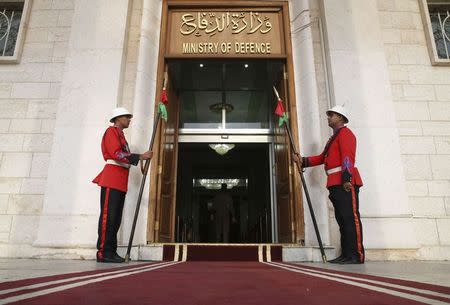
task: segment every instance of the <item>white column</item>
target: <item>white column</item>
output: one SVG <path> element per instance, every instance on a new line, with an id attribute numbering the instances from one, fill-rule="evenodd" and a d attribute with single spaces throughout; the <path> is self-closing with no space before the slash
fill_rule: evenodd
<path id="1" fill-rule="evenodd" d="M 126 38 L 128 13 L 130 8 L 128 0 L 113 1 L 105 0 L 76 0 L 71 32 L 61 94 L 59 102 L 44 205 L 35 246 L 64 247 L 94 247 L 97 236 L 97 223 L 99 215 L 99 187 L 90 182 L 100 172 L 104 164 L 100 148 L 101 137 L 108 124 L 108 117 L 112 108 L 116 107 L 121 91 L 121 79 Z"/>
<path id="2" fill-rule="evenodd" d="M 302 0 L 300 1 L 290 1 L 290 8 L 291 31 L 293 31 L 292 38 L 294 70 L 295 86 L 297 110 L 300 150 L 302 155 L 307 156 L 313 154 L 317 154 L 323 149 L 322 144 L 326 136 L 321 125 L 321 112 L 322 112 L 317 89 L 317 84 L 312 35 L 311 27 L 307 27 L 300 31 L 297 30 L 312 21 L 310 17 L 310 0 Z M 313 204 L 316 218 L 323 243 L 326 245 L 330 244 L 328 217 L 327 194 L 324 190 L 324 175 L 322 170 L 309 170 L 305 172 L 305 177 Z M 316 245 L 318 244 L 307 203 L 305 196 L 303 199 L 305 226 L 305 245 Z"/>
<path id="3" fill-rule="evenodd" d="M 134 104 L 132 111 L 134 115 L 131 130 L 130 147 L 136 151 L 142 152 L 147 150 L 153 129 L 155 97 L 156 89 L 159 43 L 162 2 L 161 0 L 144 0 L 141 27 L 140 41 L 135 94 Z M 136 170 L 130 172 L 129 193 L 127 194 L 121 230 L 121 244 L 127 245 L 134 216 L 139 189 L 142 177 L 140 171 Z M 149 177 L 147 177 L 140 208 L 133 244 L 146 244 L 147 223 L 149 199 Z"/>
<path id="4" fill-rule="evenodd" d="M 350 114 L 350 127 L 356 135 L 358 141 L 357 164 L 365 184 L 360 193 L 360 210 L 363 217 L 364 236 L 366 248 L 413 248 L 417 247 L 411 220 L 411 211 L 408 202 L 400 154 L 399 139 L 394 112 L 394 108 L 378 16 L 377 4 L 375 0 L 362 1 L 358 0 L 322 0 L 328 37 L 330 62 L 336 103 L 345 105 Z"/>

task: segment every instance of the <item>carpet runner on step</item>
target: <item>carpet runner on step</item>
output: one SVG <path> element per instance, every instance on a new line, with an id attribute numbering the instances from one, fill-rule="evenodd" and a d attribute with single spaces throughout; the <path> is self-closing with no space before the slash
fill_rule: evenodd
<path id="1" fill-rule="evenodd" d="M 260 244 L 229 244 L 225 245 L 219 244 L 165 244 L 163 247 L 163 260 L 166 261 L 282 261 L 282 245 Z"/>

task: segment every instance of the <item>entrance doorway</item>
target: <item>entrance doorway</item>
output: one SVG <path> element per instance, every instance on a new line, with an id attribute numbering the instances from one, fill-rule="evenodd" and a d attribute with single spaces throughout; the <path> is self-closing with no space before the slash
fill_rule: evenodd
<path id="1" fill-rule="evenodd" d="M 294 171 L 291 166 L 289 142 L 284 129 L 278 125 L 278 118 L 273 114 L 276 104 L 273 87 L 277 87 L 281 95 L 287 97 L 286 72 L 284 61 L 274 59 L 270 60 L 199 60 L 168 60 L 166 66 L 167 94 L 169 98 L 169 118 L 167 122 L 163 122 L 159 137 L 159 152 L 152 162 L 158 162 L 156 182 L 156 202 L 154 222 L 149 222 L 149 230 L 156 242 L 211 243 L 289 243 L 301 241 L 304 237 L 301 202 L 295 183 Z M 227 193 L 231 205 L 225 208 L 214 200 L 220 193 Z M 289 102 L 286 97 L 284 103 L 289 110 Z M 226 189 L 219 193 L 223 183 Z"/>
<path id="2" fill-rule="evenodd" d="M 205 143 L 182 143 L 179 147 L 176 211 L 176 242 L 215 243 L 251 243 L 272 242 L 272 212 L 270 165 L 270 144 L 255 144 L 239 143 L 225 155 L 220 155 Z"/>
<path id="3" fill-rule="evenodd" d="M 273 139 L 274 125 L 272 121 L 272 85 L 281 73 L 283 66 L 282 61 L 270 60 L 221 60 L 185 60 L 170 62 L 168 66 L 179 96 L 179 136 L 177 186 L 175 216 L 175 241 L 180 242 L 237 243 L 262 242 L 278 241 L 276 210 L 271 172 L 273 163 Z"/>

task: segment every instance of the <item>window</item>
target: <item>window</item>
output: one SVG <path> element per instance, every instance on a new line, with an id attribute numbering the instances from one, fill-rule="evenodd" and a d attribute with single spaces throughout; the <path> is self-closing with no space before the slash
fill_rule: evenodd
<path id="1" fill-rule="evenodd" d="M 434 0 L 421 0 L 422 8 L 422 15 L 425 27 L 425 30 L 431 61 L 434 65 L 450 65 L 450 2 L 441 0 L 442 1 Z"/>
<path id="2" fill-rule="evenodd" d="M 18 1 L 0 0 L 0 63 L 5 63 L 18 62 L 21 52 L 24 34 L 24 30 L 29 9 L 29 4 L 30 0 Z"/>

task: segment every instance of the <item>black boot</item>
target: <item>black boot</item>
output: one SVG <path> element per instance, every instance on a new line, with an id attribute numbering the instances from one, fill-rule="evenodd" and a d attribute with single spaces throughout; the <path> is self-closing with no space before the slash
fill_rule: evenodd
<path id="1" fill-rule="evenodd" d="M 120 261 L 121 263 L 126 261 L 125 260 L 125 259 L 120 256 L 116 253 L 115 252 L 114 257 L 115 259 Z"/>
<path id="2" fill-rule="evenodd" d="M 338 263 L 346 258 L 341 254 L 340 256 L 334 259 L 328 261 L 328 263 Z"/>
<path id="3" fill-rule="evenodd" d="M 118 253 L 111 254 L 107 254 L 105 253 L 102 255 L 98 253 L 97 254 L 97 262 L 108 263 L 122 263 L 126 260 L 123 258 L 116 254 Z"/>
<path id="4" fill-rule="evenodd" d="M 354 258 L 354 257 L 352 258 L 346 258 L 342 260 L 339 262 L 337 263 L 342 264 L 360 264 L 364 263 L 362 262 L 357 258 Z"/>

